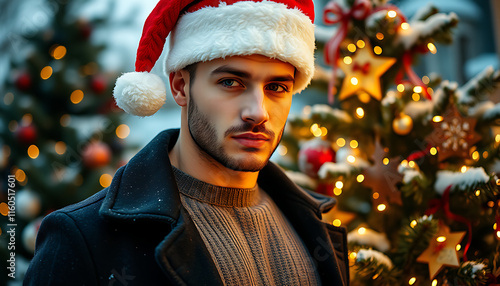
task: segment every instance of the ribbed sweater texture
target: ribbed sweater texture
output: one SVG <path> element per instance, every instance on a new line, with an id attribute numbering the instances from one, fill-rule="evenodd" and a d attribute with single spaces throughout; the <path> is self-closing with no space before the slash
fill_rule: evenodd
<path id="1" fill-rule="evenodd" d="M 195 224 L 214 262 L 225 285 L 319 285 L 320 281 L 311 258 L 303 243 L 293 228 L 269 196 L 257 186 L 250 189 L 227 188 L 212 185 L 196 179 L 174 167 L 174 172 L 181 195 L 181 200 Z"/>

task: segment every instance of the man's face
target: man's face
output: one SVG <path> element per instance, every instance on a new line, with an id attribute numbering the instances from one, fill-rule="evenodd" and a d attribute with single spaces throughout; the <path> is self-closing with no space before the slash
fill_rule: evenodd
<path id="1" fill-rule="evenodd" d="M 238 171 L 256 172 L 264 167 L 280 141 L 292 101 L 292 96 L 295 68 L 290 64 L 262 56 L 254 55 L 225 58 L 197 64 L 195 80 L 189 84 L 190 88 L 188 103 L 188 125 L 191 136 L 198 147 L 199 154 L 208 161 L 220 164 L 227 168 Z"/>

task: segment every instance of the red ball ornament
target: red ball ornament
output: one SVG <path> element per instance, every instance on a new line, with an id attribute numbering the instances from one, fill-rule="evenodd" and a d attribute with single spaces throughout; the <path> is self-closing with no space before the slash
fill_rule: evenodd
<path id="1" fill-rule="evenodd" d="M 15 81 L 15 84 L 18 89 L 22 91 L 26 91 L 30 90 L 32 85 L 32 81 L 31 77 L 28 73 L 24 72 L 20 73 L 22 74 L 19 74 Z"/>
<path id="2" fill-rule="evenodd" d="M 99 142 L 92 142 L 85 147 L 82 154 L 82 157 L 84 165 L 91 169 L 102 167 L 108 165 L 111 159 L 111 150 L 108 145 L 102 142 L 98 141 Z"/>
<path id="3" fill-rule="evenodd" d="M 24 126 L 20 126 L 17 130 L 15 135 L 18 141 L 23 144 L 28 145 L 35 143 L 35 142 L 37 138 L 37 131 L 35 127 L 31 123 L 30 125 Z"/>
<path id="4" fill-rule="evenodd" d="M 335 152 L 331 146 L 331 143 L 325 140 L 319 139 L 313 139 L 303 144 L 300 149 L 298 155 L 298 166 L 300 171 L 306 174 L 311 177 L 315 178 L 319 177 L 317 173 L 322 165 L 327 162 L 334 162 L 335 156 Z"/>
<path id="5" fill-rule="evenodd" d="M 90 84 L 91 86 L 92 91 L 96 93 L 97 94 L 101 94 L 105 91 L 107 87 L 107 83 L 106 79 L 102 76 L 96 76 L 94 77 L 93 77 Z"/>

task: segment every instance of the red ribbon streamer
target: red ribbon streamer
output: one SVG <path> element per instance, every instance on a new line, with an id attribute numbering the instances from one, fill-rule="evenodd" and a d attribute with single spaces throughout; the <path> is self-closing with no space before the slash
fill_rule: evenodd
<path id="1" fill-rule="evenodd" d="M 347 34 L 349 25 L 349 21 L 353 18 L 360 20 L 365 19 L 370 14 L 371 4 L 368 0 L 356 0 L 351 9 L 345 12 L 339 4 L 331 0 L 325 7 L 323 15 L 323 20 L 325 24 L 330 25 L 341 23 L 338 32 L 326 43 L 324 53 L 325 62 L 332 66 L 333 74 L 332 78 L 329 83 L 328 98 L 330 104 L 333 103 L 333 93 L 334 81 L 336 77 L 337 67 L 337 61 L 339 54 L 340 45 Z"/>
<path id="2" fill-rule="evenodd" d="M 412 56 L 412 52 L 410 51 L 406 51 L 403 56 L 402 58 L 403 66 L 404 70 L 410 81 L 414 86 L 418 86 L 422 87 L 422 92 L 425 97 L 430 100 L 432 99 L 427 89 L 427 87 L 423 82 L 419 76 L 415 73 L 411 66 L 413 61 Z M 402 79 L 402 77 L 401 73 L 398 77 L 400 78 L 399 82 L 402 82 L 401 77 Z"/>
<path id="3" fill-rule="evenodd" d="M 443 209 L 447 218 L 466 224 L 468 228 L 468 240 L 466 245 L 464 248 L 464 256 L 463 254 L 464 261 L 467 261 L 467 257 L 466 254 L 471 244 L 472 236 L 472 226 L 469 220 L 461 216 L 454 214 L 450 211 L 449 198 L 450 191 L 452 186 L 450 184 L 446 189 L 441 199 L 434 199 L 429 202 L 430 208 L 424 213 L 429 216 L 436 213 L 438 210 Z"/>

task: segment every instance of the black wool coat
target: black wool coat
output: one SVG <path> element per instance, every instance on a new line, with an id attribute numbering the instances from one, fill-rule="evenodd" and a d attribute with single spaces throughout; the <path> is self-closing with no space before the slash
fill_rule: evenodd
<path id="1" fill-rule="evenodd" d="M 216 267 L 201 237 L 188 213 L 182 206 L 167 152 L 174 146 L 179 134 L 179 130 L 166 130 L 158 135 L 124 166 L 117 171 L 110 186 L 81 202 L 51 213 L 42 222 L 36 242 L 36 251 L 25 277 L 24 285 L 210 285 L 222 285 L 221 279 Z M 323 285 L 349 285 L 346 236 L 345 230 L 320 221 L 321 213 L 333 207 L 334 199 L 307 192 L 299 188 L 273 163 L 269 163 L 259 174 L 258 185 L 267 192 L 290 222 L 306 246 L 316 266 Z"/>

